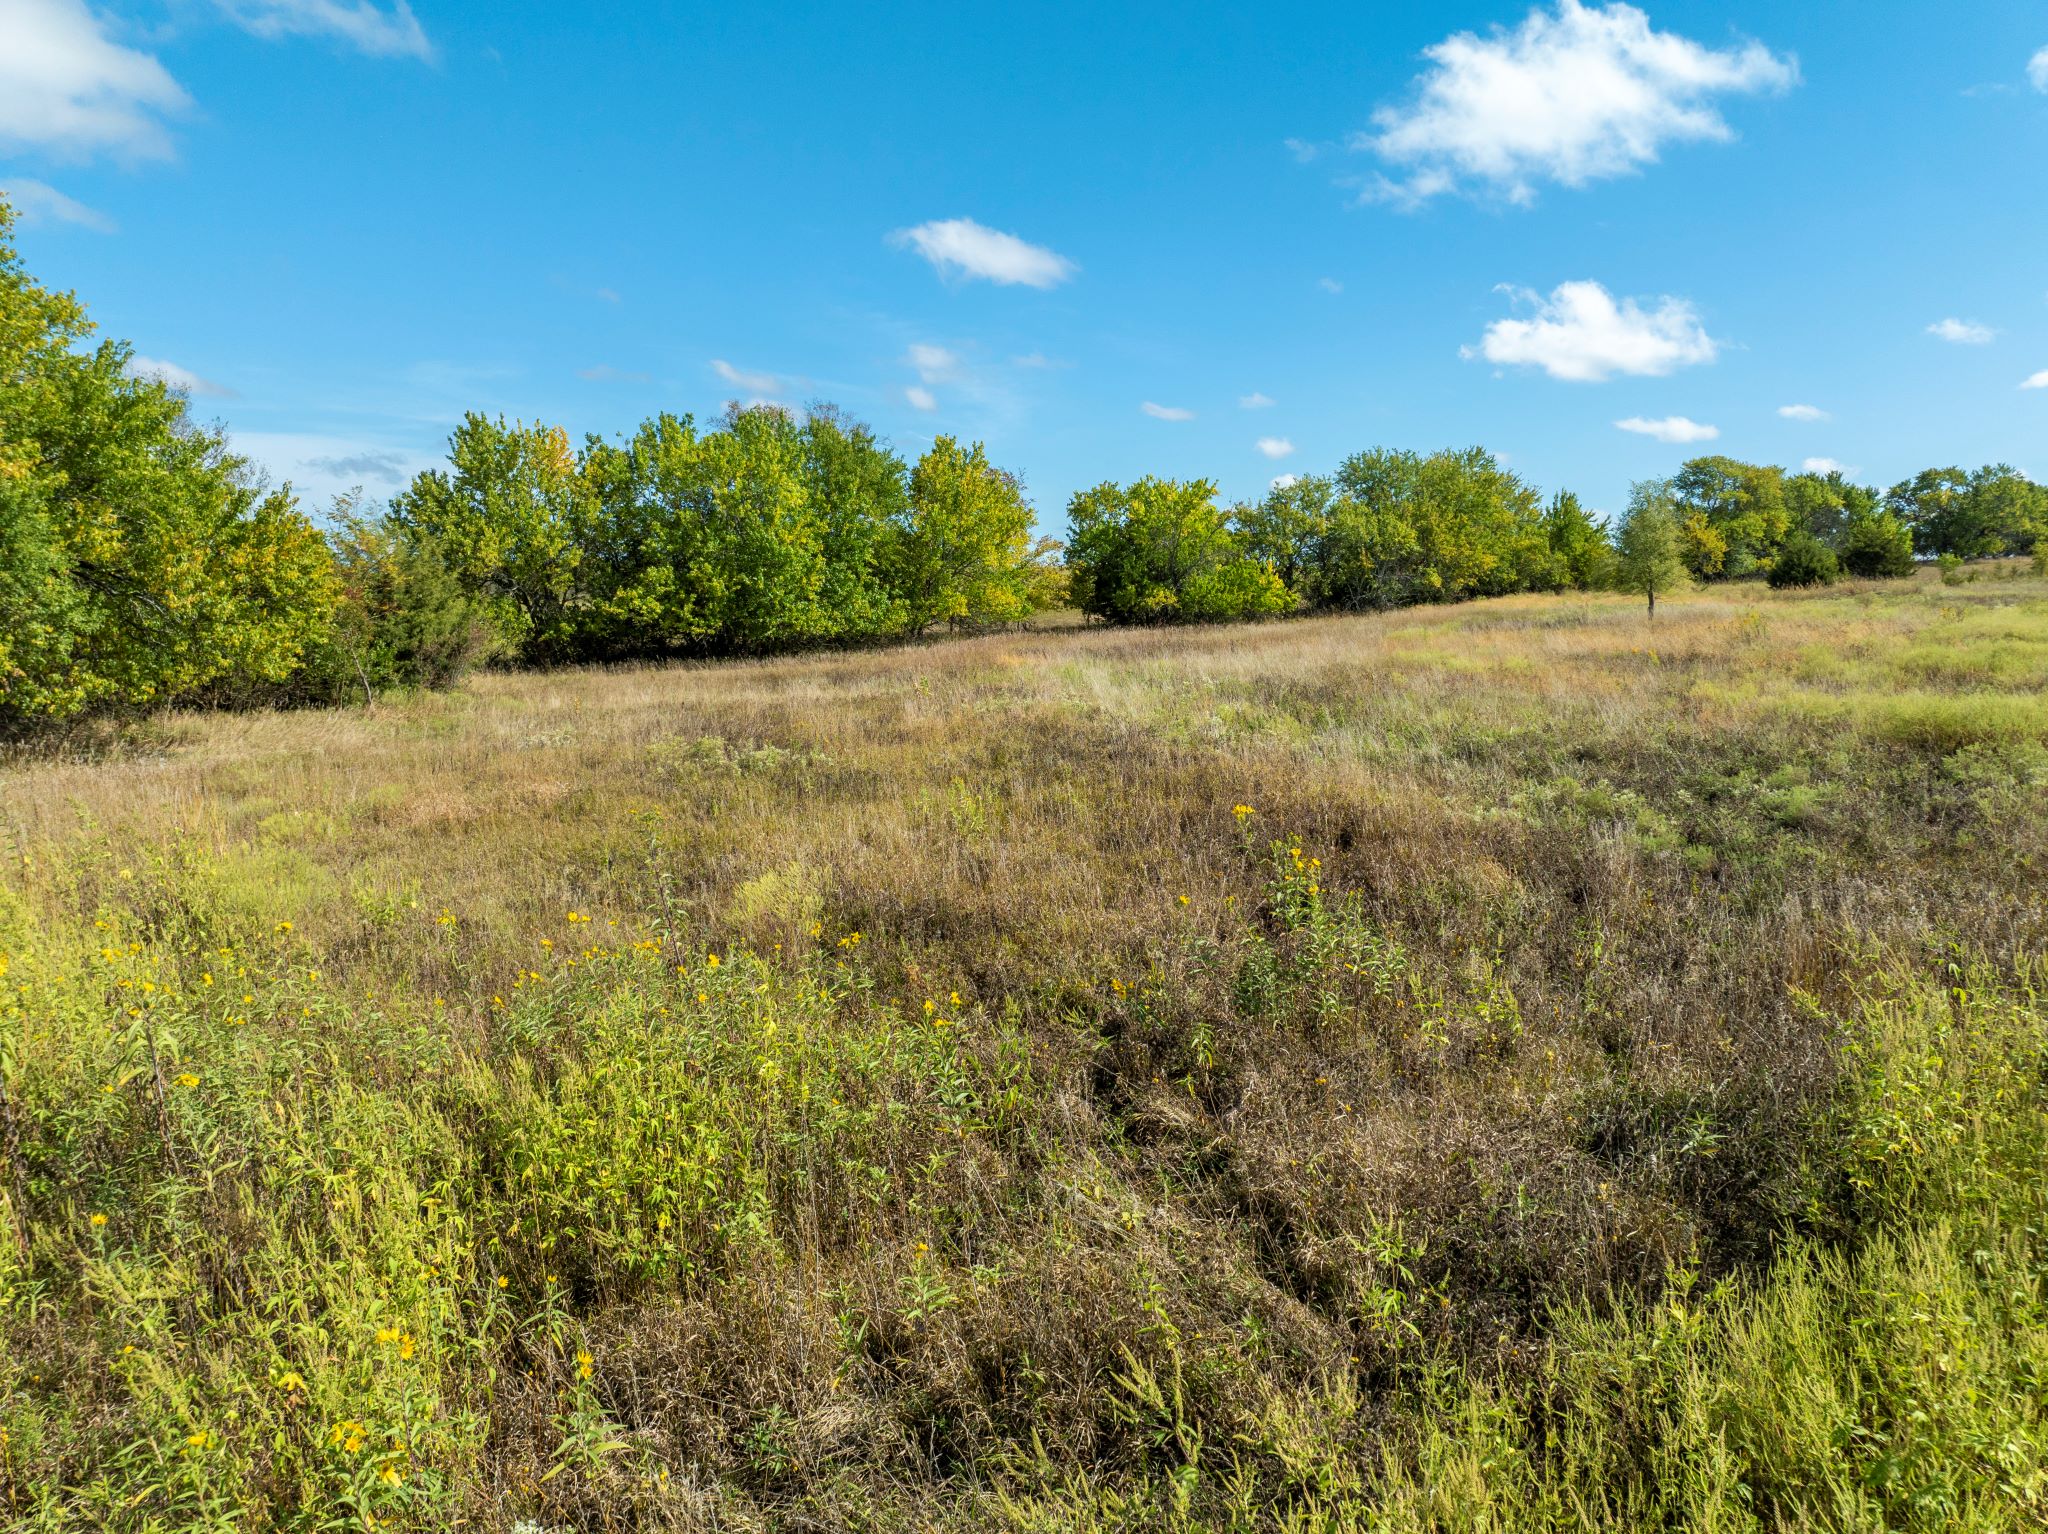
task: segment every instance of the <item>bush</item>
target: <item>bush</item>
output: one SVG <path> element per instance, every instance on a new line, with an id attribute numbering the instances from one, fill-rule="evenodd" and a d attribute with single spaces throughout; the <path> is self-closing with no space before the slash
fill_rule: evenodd
<path id="1" fill-rule="evenodd" d="M 1767 579 L 1772 588 L 1809 587 L 1831 584 L 1840 576 L 1836 555 L 1809 533 L 1797 532 L 1785 541 L 1770 569 Z"/>
<path id="2" fill-rule="evenodd" d="M 1181 605 L 1182 616 L 1199 621 L 1243 620 L 1280 615 L 1292 610 L 1296 601 L 1269 564 L 1241 558 L 1191 579 L 1186 588 Z"/>
<path id="3" fill-rule="evenodd" d="M 378 693 L 392 688 L 445 687 L 504 651 L 504 642 L 486 604 L 466 593 L 455 575 L 430 552 L 407 538 L 387 519 L 372 522 L 357 515 L 351 500 L 336 506 L 336 530 L 328 536 L 341 593 L 328 631 L 308 651 L 305 667 L 292 690 L 298 702 L 373 701 Z"/>

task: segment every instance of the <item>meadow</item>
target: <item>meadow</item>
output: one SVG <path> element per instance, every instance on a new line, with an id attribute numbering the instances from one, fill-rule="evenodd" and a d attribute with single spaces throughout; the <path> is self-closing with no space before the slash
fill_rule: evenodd
<path id="1" fill-rule="evenodd" d="M 1782 591 L 1736 582 L 1661 603 L 1575 593 L 1221 628 L 1047 628 L 887 649 L 749 661 L 504 673 L 355 709 L 169 714 L 20 749 L 0 766 L 0 1134 L 0 1507 L 20 1530 L 1098 1530 L 2035 1529 L 2048 1520 L 2048 580 L 1987 566 L 1981 574 Z"/>

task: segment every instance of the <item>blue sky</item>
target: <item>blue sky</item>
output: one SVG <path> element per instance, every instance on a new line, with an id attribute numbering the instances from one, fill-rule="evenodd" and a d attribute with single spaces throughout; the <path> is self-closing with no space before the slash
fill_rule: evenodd
<path id="1" fill-rule="evenodd" d="M 0 1 L 0 178 L 27 215 L 18 240 L 33 271 L 84 296 L 102 326 L 193 387 L 196 407 L 315 504 L 357 480 L 378 497 L 433 460 L 465 408 L 615 435 L 660 408 L 714 415 L 725 399 L 837 400 L 913 455 L 937 432 L 979 439 L 1024 477 L 1051 532 L 1075 488 L 1146 473 L 1214 478 L 1232 499 L 1369 446 L 1488 445 L 1534 482 L 1617 508 L 1631 483 L 1706 450 L 1795 466 L 1828 459 L 1884 485 L 1932 463 L 2007 460 L 2048 479 L 2048 3 L 1519 3 L 582 7 L 347 0 Z"/>

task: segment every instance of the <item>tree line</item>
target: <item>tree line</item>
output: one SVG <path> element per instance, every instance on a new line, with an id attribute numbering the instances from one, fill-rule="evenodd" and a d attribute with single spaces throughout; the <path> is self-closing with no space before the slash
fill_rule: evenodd
<path id="1" fill-rule="evenodd" d="M 286 488 L 270 488 L 162 382 L 131 376 L 129 348 L 94 336 L 78 300 L 43 288 L 20 266 L 0 202 L 0 730 L 153 705 L 319 702 L 447 683 L 473 666 L 758 653 L 917 635 L 940 623 L 990 625 L 1069 603 L 1111 623 L 1219 621 L 1315 610 L 1357 611 L 1520 592 L 1617 589 L 1656 594 L 1678 583 L 1763 576 L 1780 585 L 1910 573 L 1917 554 L 1951 559 L 2048 550 L 2048 491 L 2006 466 L 1929 470 L 1882 493 L 1844 479 L 1704 456 L 1637 490 L 1611 529 L 1567 491 L 1546 498 L 1482 449 L 1358 452 L 1333 472 L 1279 481 L 1262 498 L 1225 508 L 1212 481 L 1148 478 L 1081 491 L 1068 504 L 1069 542 L 1033 539 L 1033 513 L 1019 478 L 991 463 L 982 446 L 942 436 L 912 464 L 837 409 L 730 408 L 712 425 L 663 413 L 620 441 L 470 414 L 451 436 L 447 465 L 423 473 L 379 511 L 346 497 L 319 526 Z"/>

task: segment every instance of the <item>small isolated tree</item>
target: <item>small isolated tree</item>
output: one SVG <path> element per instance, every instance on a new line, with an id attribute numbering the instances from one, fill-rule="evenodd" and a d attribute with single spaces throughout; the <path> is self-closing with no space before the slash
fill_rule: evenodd
<path id="1" fill-rule="evenodd" d="M 1681 553 L 1679 525 L 1671 487 L 1668 481 L 1652 480 L 1637 483 L 1632 489 L 1630 504 L 1616 532 L 1616 587 L 1621 591 L 1646 595 L 1649 619 L 1653 621 L 1657 594 L 1681 589 L 1687 584 L 1687 568 Z"/>

